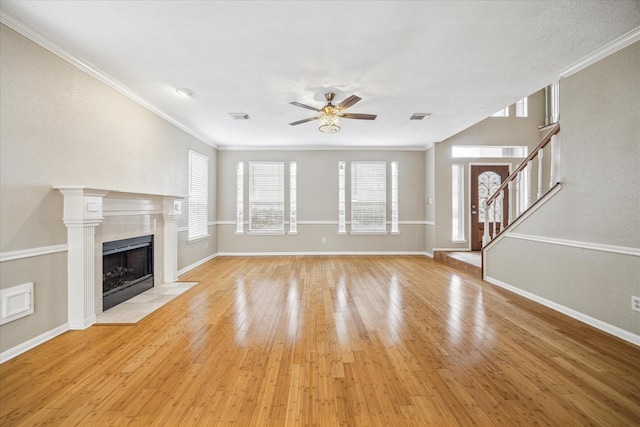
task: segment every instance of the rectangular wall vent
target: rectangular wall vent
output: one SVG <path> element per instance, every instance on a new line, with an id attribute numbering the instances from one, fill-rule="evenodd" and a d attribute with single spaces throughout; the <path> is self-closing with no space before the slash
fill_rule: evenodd
<path id="1" fill-rule="evenodd" d="M 431 114 L 427 113 L 414 113 L 411 117 L 410 115 L 410 120 L 423 120 L 429 117 L 430 117 Z"/>
<path id="2" fill-rule="evenodd" d="M 234 121 L 235 120 L 247 120 L 249 119 L 249 115 L 245 113 L 228 113 Z"/>
<path id="3" fill-rule="evenodd" d="M 33 291 L 34 283 L 31 282 L 5 289 L 0 290 L 0 325 L 4 324 L 25 316 L 32 314 L 34 311 L 34 298 Z"/>

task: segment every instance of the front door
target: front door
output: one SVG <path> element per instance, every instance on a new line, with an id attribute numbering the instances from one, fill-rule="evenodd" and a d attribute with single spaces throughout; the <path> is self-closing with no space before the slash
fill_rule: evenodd
<path id="1" fill-rule="evenodd" d="M 471 165 L 471 250 L 482 250 L 482 237 L 484 233 L 485 210 L 484 207 L 486 201 L 506 179 L 509 175 L 509 165 Z M 488 213 L 489 225 L 489 234 L 493 233 L 495 223 L 507 225 L 507 221 L 509 209 L 509 201 L 508 188 L 504 189 L 504 198 L 502 202 L 502 209 L 500 209 L 500 203 L 496 204 L 495 218 L 492 207 Z M 492 205 L 497 202 L 493 200 Z"/>

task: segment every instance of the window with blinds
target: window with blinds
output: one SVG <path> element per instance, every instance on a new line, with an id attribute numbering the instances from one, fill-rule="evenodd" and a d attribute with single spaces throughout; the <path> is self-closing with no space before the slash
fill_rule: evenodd
<path id="1" fill-rule="evenodd" d="M 244 203 L 243 205 L 244 197 L 244 162 L 238 160 L 237 164 L 236 175 L 236 228 L 236 234 L 240 235 L 244 234 Z"/>
<path id="2" fill-rule="evenodd" d="M 346 234 L 346 174 L 345 167 L 346 169 L 345 161 L 339 161 L 338 166 L 338 234 Z"/>
<path id="3" fill-rule="evenodd" d="M 290 204 L 289 213 L 290 217 L 289 224 L 289 234 L 297 234 L 297 161 L 290 161 Z"/>
<path id="4" fill-rule="evenodd" d="M 354 232 L 386 232 L 386 162 L 351 162 L 351 230 Z"/>
<path id="5" fill-rule="evenodd" d="M 284 233 L 284 162 L 249 162 L 249 232 L 263 232 Z"/>
<path id="6" fill-rule="evenodd" d="M 193 240 L 208 236 L 208 221 L 207 217 L 208 203 L 208 157 L 189 149 L 189 195 L 188 218 L 188 240 Z"/>

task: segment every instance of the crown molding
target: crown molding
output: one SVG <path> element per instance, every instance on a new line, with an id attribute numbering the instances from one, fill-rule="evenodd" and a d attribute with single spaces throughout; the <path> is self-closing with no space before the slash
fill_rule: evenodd
<path id="1" fill-rule="evenodd" d="M 559 71 L 559 77 L 564 78 L 568 77 L 603 59 L 612 54 L 640 40 L 640 27 L 637 27 L 626 33 L 581 59 L 575 62 L 569 66 Z"/>
<path id="2" fill-rule="evenodd" d="M 217 145 L 177 120 L 108 74 L 102 71 L 89 62 L 73 53 L 64 47 L 47 38 L 18 19 L 0 9 L 0 22 L 74 66 L 115 90 L 158 116 L 173 125 L 210 146 L 217 149 Z"/>

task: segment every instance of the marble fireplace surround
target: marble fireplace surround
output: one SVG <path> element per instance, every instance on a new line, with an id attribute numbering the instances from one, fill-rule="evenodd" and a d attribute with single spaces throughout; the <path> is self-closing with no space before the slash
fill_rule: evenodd
<path id="1" fill-rule="evenodd" d="M 154 284 L 171 283 L 177 281 L 177 224 L 182 212 L 182 201 L 186 196 L 158 194 L 135 193 L 77 185 L 62 185 L 53 187 L 62 193 L 64 198 L 64 223 L 67 228 L 68 252 L 68 320 L 70 329 L 82 330 L 96 323 L 96 316 L 102 312 L 102 242 L 145 234 L 154 234 Z"/>

